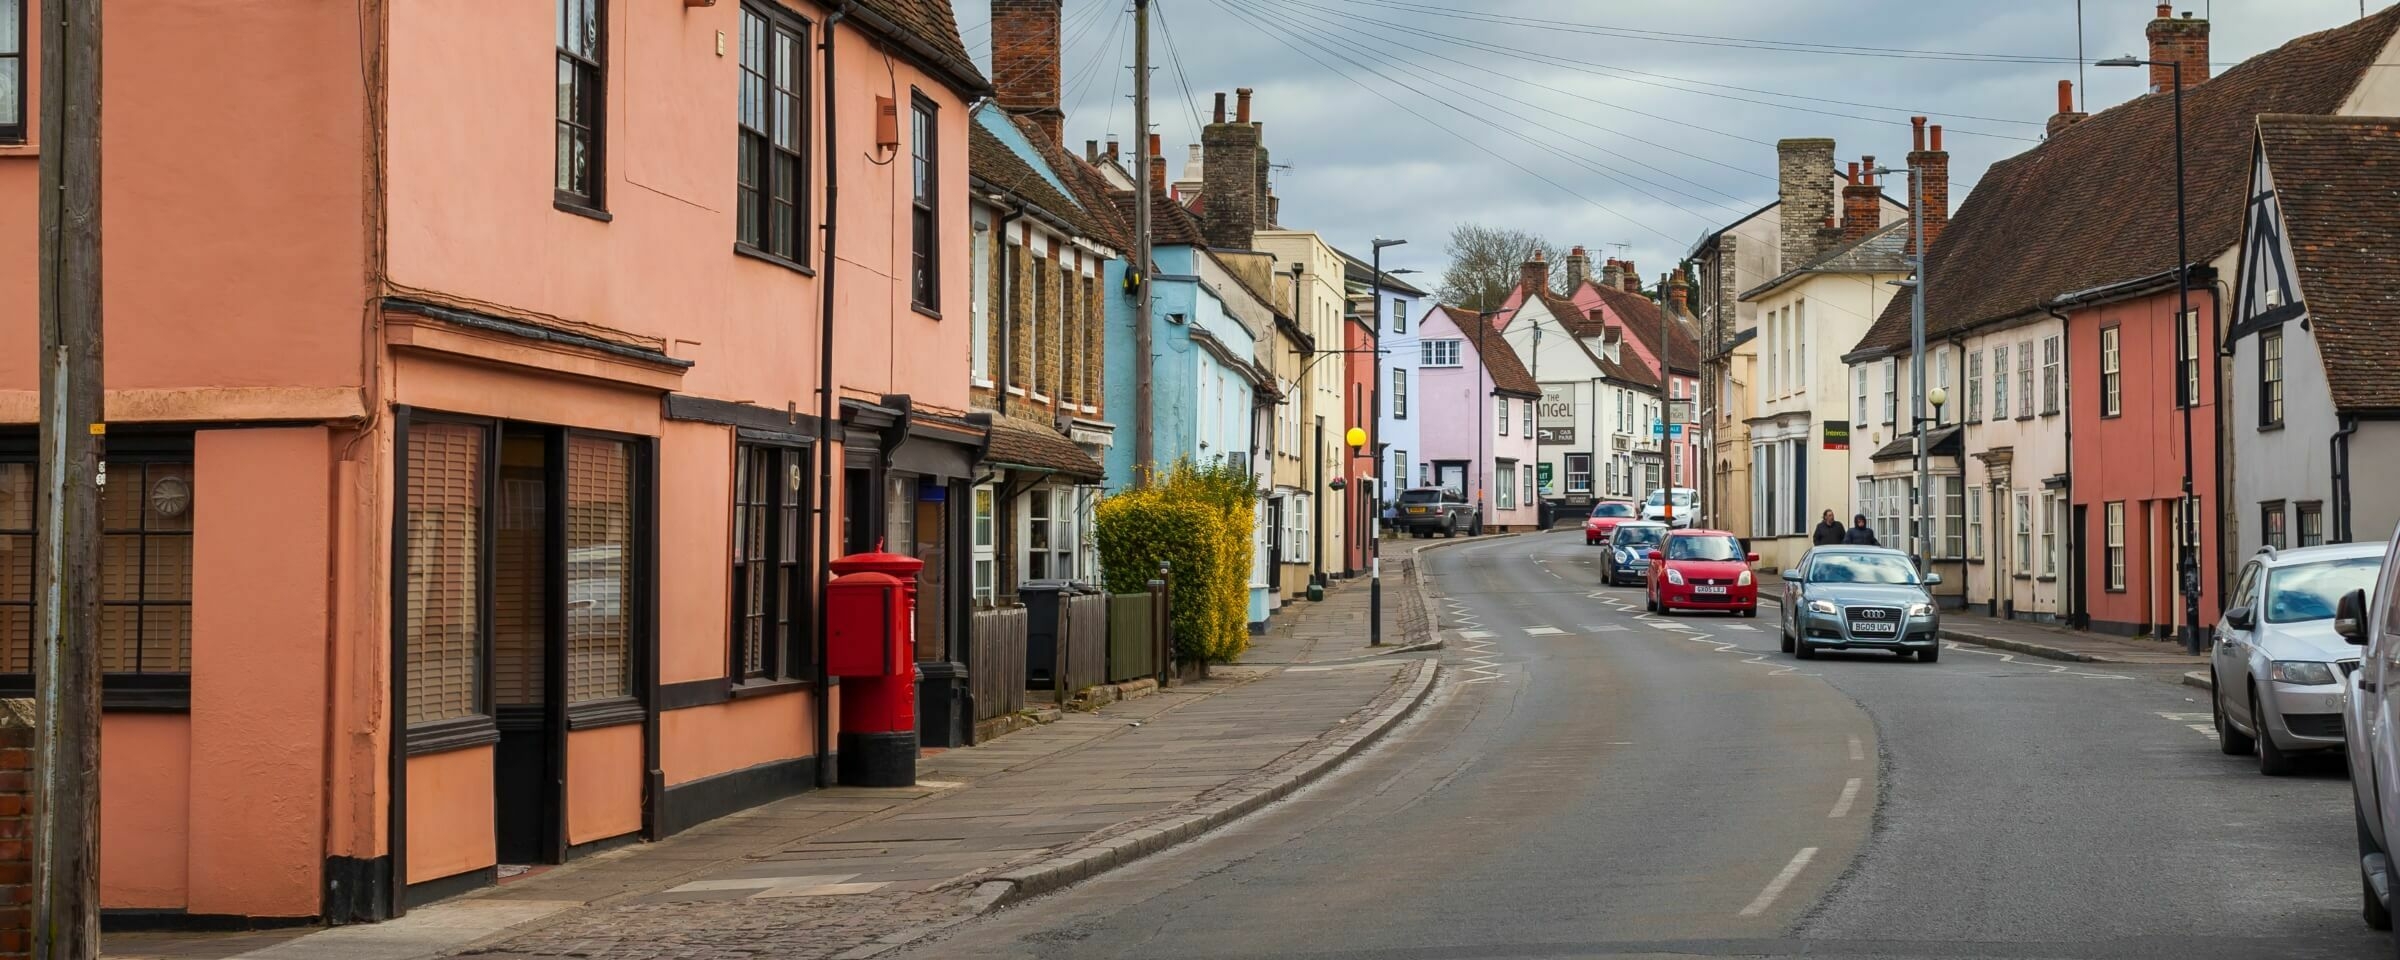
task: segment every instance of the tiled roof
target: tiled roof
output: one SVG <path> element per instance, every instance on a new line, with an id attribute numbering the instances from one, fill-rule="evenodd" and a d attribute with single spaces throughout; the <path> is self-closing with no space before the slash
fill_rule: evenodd
<path id="1" fill-rule="evenodd" d="M 1205 246 L 1206 242 L 1199 221 L 1174 200 L 1163 190 L 1154 190 L 1152 202 L 1152 230 L 1154 246 L 1172 245 Z M 1136 197 L 1131 190 L 1121 190 L 1110 193 L 1124 223 L 1130 225 L 1135 222 Z"/>
<path id="2" fill-rule="evenodd" d="M 1101 231 L 1098 236 L 1119 251 L 1130 250 L 1134 241 L 1130 216 L 1120 216 L 1111 195 L 1112 191 L 1104 174 L 1087 161 L 1047 137 L 1032 120 L 1012 115 L 1012 119 L 1044 158 L 1053 173 L 1068 186 L 1072 196 L 1085 208 L 1095 227 Z"/>
<path id="3" fill-rule="evenodd" d="M 2069 126 L 2038 147 L 1990 166 L 1928 253 L 1927 315 L 1931 334 L 1953 333 L 2033 312 L 2059 295 L 2172 272 L 2176 259 L 2173 95 L 2148 94 Z M 2296 39 L 2183 92 L 2190 252 L 2195 262 L 2209 259 L 2239 241 L 2255 117 L 2269 113 L 2329 115 L 2339 109 L 2400 24 L 2399 6 L 2340 27 Z M 1868 356 L 1907 349 L 1910 297 L 1896 297 L 1851 353 Z"/>
<path id="4" fill-rule="evenodd" d="M 1641 295 L 1593 283 L 1588 285 L 1624 324 L 1632 337 L 1639 339 L 1653 356 L 1663 355 L 1660 347 L 1662 312 L 1657 303 Z M 1672 345 L 1665 353 L 1669 368 L 1676 372 L 1696 376 L 1700 373 L 1698 345 L 1690 330 L 1680 323 L 1667 325 L 1664 334 Z"/>
<path id="5" fill-rule="evenodd" d="M 1467 313 L 1462 316 L 1453 316 L 1459 320 L 1472 319 L 1478 327 L 1478 351 L 1483 365 L 1490 376 L 1496 391 L 1539 397 L 1541 389 L 1516 352 L 1490 320 Z"/>
<path id="6" fill-rule="evenodd" d="M 948 0 L 858 0 L 858 6 L 874 18 L 887 22 L 906 40 L 912 40 L 923 47 L 923 52 L 944 75 L 945 79 L 970 98 L 990 91 L 990 86 L 974 64 L 962 41 L 951 4 Z"/>
<path id="7" fill-rule="evenodd" d="M 1080 447 L 1056 430 L 1010 416 L 995 416 L 992 423 L 990 443 L 984 457 L 985 462 L 992 465 L 1044 469 L 1075 478 L 1097 480 L 1105 477 L 1105 469 Z"/>
<path id="8" fill-rule="evenodd" d="M 1914 228 L 1910 220 L 1902 219 L 1882 226 L 1876 231 L 1857 241 L 1830 249 L 1808 262 L 1740 295 L 1739 299 L 1747 300 L 1762 296 L 1804 275 L 1835 273 L 1905 273 L 1910 270 L 1906 262 L 1906 250 Z"/>
<path id="9" fill-rule="evenodd" d="M 2345 411 L 2400 408 L 2400 285 L 2400 251 L 2392 241 L 2400 232 L 2400 118 L 2340 118 L 2280 115 L 2258 118 L 2258 128 L 2298 272 L 2297 278 L 2336 407 Z"/>
<path id="10" fill-rule="evenodd" d="M 1062 194 L 1018 152 L 980 122 L 970 122 L 970 171 L 972 175 L 1010 194 L 1087 236 L 1114 244 L 1113 209 L 1105 221 L 1096 217 L 1080 202 Z M 1039 128 L 1011 117 L 1026 132 L 1038 142 Z"/>

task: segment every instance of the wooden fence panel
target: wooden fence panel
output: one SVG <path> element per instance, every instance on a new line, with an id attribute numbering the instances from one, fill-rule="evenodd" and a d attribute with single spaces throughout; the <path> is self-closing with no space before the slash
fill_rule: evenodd
<path id="1" fill-rule="evenodd" d="M 1158 646 L 1150 593 L 1110 595 L 1108 611 L 1108 654 L 1107 675 L 1110 682 L 1121 682 L 1155 675 Z"/>
<path id="2" fill-rule="evenodd" d="M 970 685 L 974 701 L 975 720 L 982 721 L 1024 710 L 1026 696 L 1028 617 L 1022 605 L 1002 608 L 978 610 L 972 616 L 970 634 Z"/>
<path id="3" fill-rule="evenodd" d="M 1059 682 L 1054 687 L 1062 701 L 1089 687 L 1107 682 L 1108 664 L 1108 598 L 1105 594 L 1093 593 L 1061 598 L 1062 618 L 1056 673 Z"/>

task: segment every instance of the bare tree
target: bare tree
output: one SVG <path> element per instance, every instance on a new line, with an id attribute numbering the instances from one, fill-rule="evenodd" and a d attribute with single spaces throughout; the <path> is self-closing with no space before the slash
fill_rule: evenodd
<path id="1" fill-rule="evenodd" d="M 1443 275 L 1438 293 L 1445 303 L 1486 311 L 1497 308 L 1519 281 L 1521 265 L 1537 252 L 1555 264 L 1559 258 L 1559 249 L 1545 238 L 1528 231 L 1464 222 L 1453 229 L 1445 250 L 1451 261 Z M 1554 288 L 1564 279 L 1563 266 L 1553 267 L 1552 280 Z"/>

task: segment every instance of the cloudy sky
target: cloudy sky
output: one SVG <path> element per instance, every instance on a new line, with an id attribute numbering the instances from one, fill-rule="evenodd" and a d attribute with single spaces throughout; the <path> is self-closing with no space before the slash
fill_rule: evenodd
<path id="1" fill-rule="evenodd" d="M 1896 165 L 1908 150 L 1908 117 L 1919 113 L 1947 126 L 1955 206 L 1990 163 L 2034 146 L 2055 106 L 2057 80 L 2076 79 L 2076 0 L 1656 0 L 1640 3 L 1547 0 L 1153 0 L 1154 120 L 1175 175 L 1215 92 L 1251 86 L 1273 159 L 1284 224 L 1318 230 L 1346 249 L 1364 251 L 1371 236 L 1406 237 L 1412 245 L 1387 251 L 1387 263 L 1424 269 L 1429 288 L 1443 267 L 1442 240 L 1462 220 L 1523 227 L 1603 256 L 1627 255 L 1653 278 L 1705 234 L 1775 197 L 1775 139 L 1832 136 L 1845 161 L 1870 153 Z M 1114 137 L 1133 143 L 1129 0 L 1064 0 L 1064 77 L 1069 143 Z M 2214 0 L 2177 7 L 2212 19 L 2212 60 L 2223 66 L 2360 15 L 2357 0 Z M 2082 0 L 2085 58 L 2144 53 L 2153 0 Z M 2146 70 L 2088 68 L 2079 87 L 2092 113 L 2141 93 Z M 989 0 L 957 0 L 956 13 L 967 44 L 989 68 Z"/>

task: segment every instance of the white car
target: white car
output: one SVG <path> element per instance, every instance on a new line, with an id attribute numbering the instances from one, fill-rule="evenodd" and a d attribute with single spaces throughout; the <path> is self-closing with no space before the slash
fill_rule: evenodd
<path id="1" fill-rule="evenodd" d="M 2211 656 L 2212 708 L 2222 752 L 2236 756 L 2255 752 L 2260 772 L 2271 776 L 2291 773 L 2295 755 L 2343 748 L 2342 696 L 2345 676 L 2360 664 L 2356 651 L 2333 630 L 2336 609 L 2342 594 L 2372 586 L 2383 561 L 2380 544 L 2346 544 L 2282 550 L 2264 548 L 2241 569 L 2215 630 Z"/>
<path id="2" fill-rule="evenodd" d="M 2400 610 L 2393 603 L 2394 577 L 2400 570 L 2393 562 L 2393 554 L 2400 551 L 2400 536 L 2385 544 L 2383 564 L 2371 589 L 2354 589 L 2338 597 L 2333 627 L 2337 635 L 2354 647 L 2363 648 L 2360 665 L 2342 678 L 2342 715 L 2347 735 L 2344 741 L 2354 795 L 2363 917 L 2371 928 L 2388 931 L 2392 924 L 2393 879 L 2390 852 L 2394 839 L 2400 839 L 2400 744 L 2395 743 L 2394 720 L 2400 720 L 2400 691 L 2392 686 L 2400 681 Z"/>
<path id="3" fill-rule="evenodd" d="M 1697 492 L 1695 488 L 1673 488 L 1673 517 L 1670 526 L 1678 529 L 1691 527 L 1698 509 Z M 1641 519 L 1651 521 L 1666 521 L 1669 490 L 1663 489 L 1653 491 L 1643 503 Z"/>

